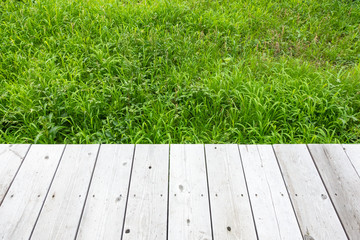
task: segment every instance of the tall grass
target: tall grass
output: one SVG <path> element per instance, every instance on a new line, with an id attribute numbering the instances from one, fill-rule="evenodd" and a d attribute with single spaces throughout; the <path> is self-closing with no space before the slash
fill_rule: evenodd
<path id="1" fill-rule="evenodd" d="M 0 143 L 226 143 L 319 143 L 360 142 L 360 5 L 359 1 L 295 0 L 215 1 L 205 0 L 169 1 L 159 0 L 143 1 L 77 0 L 7 1 L 0 2 Z"/>

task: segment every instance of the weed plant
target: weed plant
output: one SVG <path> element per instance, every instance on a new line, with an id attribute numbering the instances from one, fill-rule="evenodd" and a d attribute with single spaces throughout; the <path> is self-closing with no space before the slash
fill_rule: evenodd
<path id="1" fill-rule="evenodd" d="M 344 0 L 225 0 L 221 1 L 205 0 L 170 1 L 158 0 L 137 1 L 85 0 L 44 0 L 28 1 L 2 0 L 0 4 L 0 143 L 340 143 L 360 143 L 360 2 Z"/>

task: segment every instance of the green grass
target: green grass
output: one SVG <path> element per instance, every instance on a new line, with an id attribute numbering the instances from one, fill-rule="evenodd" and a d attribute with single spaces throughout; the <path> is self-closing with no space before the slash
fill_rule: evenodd
<path id="1" fill-rule="evenodd" d="M 345 0 L 277 0 L 242 0 L 213 1 L 209 0 L 165 1 L 56 0 L 16 1 L 6 0 L 0 2 L 0 143 L 230 143 L 339 143 L 360 142 L 360 2 Z"/>

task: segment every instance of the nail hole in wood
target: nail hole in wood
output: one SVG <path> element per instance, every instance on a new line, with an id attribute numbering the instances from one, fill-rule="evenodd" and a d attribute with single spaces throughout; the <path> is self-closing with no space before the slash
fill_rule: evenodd
<path id="1" fill-rule="evenodd" d="M 218 195 L 219 194 L 215 194 L 216 198 Z"/>
<path id="2" fill-rule="evenodd" d="M 49 156 L 45 156 L 45 159 L 49 159 Z"/>
<path id="3" fill-rule="evenodd" d="M 136 194 L 132 195 L 135 197 L 136 197 Z"/>
<path id="4" fill-rule="evenodd" d="M 201 197 L 203 197 L 203 194 L 201 194 Z"/>
<path id="5" fill-rule="evenodd" d="M 81 197 L 81 195 L 78 196 Z"/>
<path id="6" fill-rule="evenodd" d="M 304 235 L 304 240 L 314 240 L 314 238 L 309 235 Z"/>
<path id="7" fill-rule="evenodd" d="M 227 229 L 230 233 L 231 230 L 231 227 L 229 226 L 228 225 Z"/>
<path id="8" fill-rule="evenodd" d="M 88 154 L 90 157 L 91 153 L 91 152 L 89 152 Z"/>
<path id="9" fill-rule="evenodd" d="M 254 195 L 257 197 L 257 194 Z"/>
<path id="10" fill-rule="evenodd" d="M 176 194 L 173 195 L 176 197 Z"/>
<path id="11" fill-rule="evenodd" d="M 10 197 L 12 197 L 10 198 L 14 197 L 13 193 Z"/>
<path id="12" fill-rule="evenodd" d="M 53 194 L 52 197 L 53 199 L 55 196 L 55 194 Z"/>
<path id="13" fill-rule="evenodd" d="M 321 198 L 325 200 L 326 198 L 327 200 L 327 195 L 323 194 L 321 194 Z"/>
<path id="14" fill-rule="evenodd" d="M 126 229 L 125 232 L 126 234 L 130 233 L 130 229 Z"/>
<path id="15" fill-rule="evenodd" d="M 127 162 L 125 162 L 122 164 L 123 166 L 127 165 Z"/>
<path id="16" fill-rule="evenodd" d="M 190 219 L 187 219 L 187 223 L 189 226 L 190 223 Z"/>
<path id="17" fill-rule="evenodd" d="M 243 194 L 241 194 L 241 197 L 243 197 Z"/>
<path id="18" fill-rule="evenodd" d="M 213 147 L 216 149 L 217 149 L 217 147 Z"/>
<path id="19" fill-rule="evenodd" d="M 92 195 L 92 197 L 95 197 L 95 195 Z"/>
<path id="20" fill-rule="evenodd" d="M 295 196 L 298 196 L 296 193 Z"/>
<path id="21" fill-rule="evenodd" d="M 41 195 L 36 196 L 39 198 L 40 196 Z"/>
<path id="22" fill-rule="evenodd" d="M 147 167 L 150 169 L 153 167 L 151 166 Z"/>
<path id="23" fill-rule="evenodd" d="M 182 191 L 183 191 L 184 187 L 181 185 L 179 185 L 179 190 Z"/>
<path id="24" fill-rule="evenodd" d="M 164 194 L 160 194 L 161 198 L 163 195 Z"/>

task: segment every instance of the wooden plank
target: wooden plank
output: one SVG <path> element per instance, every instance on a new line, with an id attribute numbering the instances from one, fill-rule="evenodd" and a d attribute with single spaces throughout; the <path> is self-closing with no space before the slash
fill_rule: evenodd
<path id="1" fill-rule="evenodd" d="M 278 239 L 287 240 L 303 239 L 301 232 L 298 225 L 296 217 L 279 168 L 271 145 L 239 145 L 240 153 L 243 164 L 246 179 L 252 207 L 258 235 L 259 239 Z"/>
<path id="2" fill-rule="evenodd" d="M 324 144 L 320 145 L 310 144 L 308 147 L 319 172 L 325 185 L 347 234 L 350 239 L 360 239 L 360 179 L 357 173 L 345 152 L 340 144 Z"/>
<path id="3" fill-rule="evenodd" d="M 327 192 L 317 171 L 306 145 L 274 145 L 274 149 L 289 193 L 293 204 L 302 233 L 305 239 L 332 239 L 336 240 L 343 239 L 348 239 L 330 200 L 327 196 Z"/>
<path id="4" fill-rule="evenodd" d="M 132 239 L 166 239 L 167 213 L 168 172 L 169 154 L 169 145 L 136 145 L 128 199 L 123 235 L 123 240 Z"/>
<path id="5" fill-rule="evenodd" d="M 0 207 L 0 239 L 29 239 L 30 235 L 35 223 L 51 182 L 60 159 L 65 145 L 32 145 L 26 157 L 1 206 Z"/>
<path id="6" fill-rule="evenodd" d="M 4 145 L 0 145 L 0 205 L 1 205 L 4 197 L 20 166 L 30 146 L 29 144 L 19 144 L 13 145 L 8 144 Z"/>
<path id="7" fill-rule="evenodd" d="M 344 149 L 351 162 L 353 166 L 357 172 L 358 176 L 360 176 L 360 144 L 343 144 L 342 146 Z"/>
<path id="8" fill-rule="evenodd" d="M 87 240 L 96 239 L 121 239 L 122 229 L 130 175 L 134 150 L 134 145 L 101 145 L 94 173 L 85 207 L 78 234 L 77 239 L 83 239 Z"/>
<path id="9" fill-rule="evenodd" d="M 208 240 L 212 238 L 210 211 L 205 162 L 204 145 L 170 145 L 170 158 L 169 203 L 169 212 L 168 239 L 197 239 Z"/>
<path id="10" fill-rule="evenodd" d="M 213 230 L 214 239 L 257 239 L 255 227 L 248 195 L 238 147 L 236 144 L 228 145 L 209 145 L 205 145 L 205 148 L 208 176 L 210 201 L 212 218 Z"/>
<path id="11" fill-rule="evenodd" d="M 74 239 L 78 226 L 91 177 L 93 171 L 94 165 L 99 147 L 99 145 L 67 145 L 62 158 L 48 195 L 46 199 L 42 210 L 33 232 L 32 239 Z"/>

